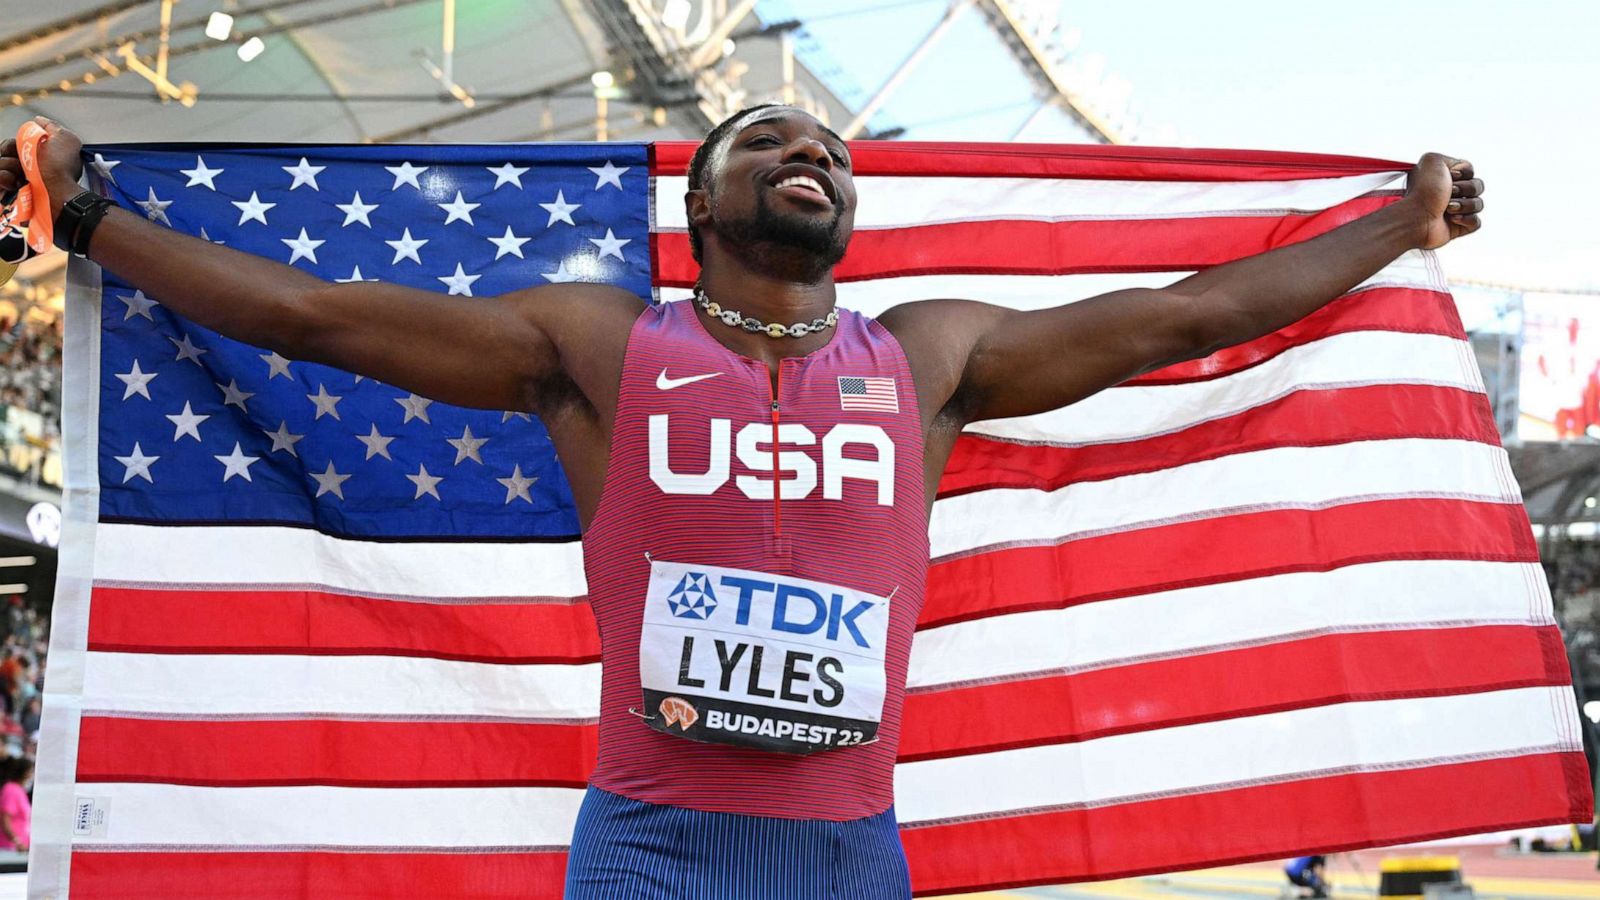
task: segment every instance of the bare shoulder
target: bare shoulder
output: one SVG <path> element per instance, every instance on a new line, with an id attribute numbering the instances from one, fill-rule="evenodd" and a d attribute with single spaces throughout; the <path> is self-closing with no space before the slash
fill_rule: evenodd
<path id="1" fill-rule="evenodd" d="M 946 411 L 946 407 L 955 396 L 968 361 L 978 341 L 1006 311 L 1000 307 L 978 301 L 958 299 L 929 299 L 899 304 L 885 311 L 878 320 L 899 342 L 907 357 L 917 389 L 925 423 Z"/>
<path id="2" fill-rule="evenodd" d="M 608 423 L 614 410 L 624 355 L 633 324 L 645 307 L 644 300 L 626 290 L 607 284 L 572 283 L 536 286 L 504 295 L 517 318 L 531 326 L 529 354 L 547 354 L 554 364 L 535 387 L 541 416 L 553 417 L 559 409 L 577 409 Z"/>
<path id="3" fill-rule="evenodd" d="M 645 307 L 644 301 L 631 292 L 613 285 L 588 283 L 569 283 L 537 286 L 523 289 L 507 295 L 517 306 L 520 312 L 554 339 L 577 337 L 592 331 L 610 332 L 625 321 L 629 326 Z"/>

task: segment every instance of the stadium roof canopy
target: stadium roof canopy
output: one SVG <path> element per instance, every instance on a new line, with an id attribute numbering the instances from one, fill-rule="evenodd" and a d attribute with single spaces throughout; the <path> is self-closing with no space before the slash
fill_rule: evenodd
<path id="1" fill-rule="evenodd" d="M 840 120 L 848 111 L 792 54 L 786 26 L 772 27 L 751 14 L 752 3 L 663 0 L 241 0 L 58 0 L 44 3 L 7 3 L 0 36 L 0 128 L 11 131 L 27 116 L 41 114 L 61 120 L 92 142 L 182 140 L 313 142 L 595 140 L 598 108 L 604 107 L 607 139 L 698 138 L 710 122 L 748 102 L 786 97 Z M 217 10 L 234 16 L 222 40 L 206 36 L 206 27 Z M 247 62 L 238 53 L 254 37 L 263 43 L 259 56 Z M 596 72 L 610 72 L 616 84 L 607 90 L 594 82 Z M 163 8 L 171 15 L 162 62 Z"/>

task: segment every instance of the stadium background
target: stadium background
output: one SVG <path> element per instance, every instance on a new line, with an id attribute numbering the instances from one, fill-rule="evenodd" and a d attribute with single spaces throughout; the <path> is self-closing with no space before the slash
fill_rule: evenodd
<path id="1" fill-rule="evenodd" d="M 1006 140 L 1298 149 L 1405 158 L 1433 149 L 1470 154 L 1492 185 L 1486 234 L 1442 253 L 1481 368 L 1539 540 L 1571 658 L 1592 770 L 1600 731 L 1600 307 L 1600 272 L 1568 179 L 1589 173 L 1577 110 L 1597 108 L 1600 68 L 1585 51 L 1600 34 L 1600 13 L 1580 2 L 1529 3 L 1512 12 L 1473 3 L 1343 4 L 1336 20 L 1282 12 L 1273 3 L 1154 4 L 1146 11 L 1046 0 L 267 0 L 61 0 L 47 4 L 6 3 L 0 15 L 0 134 L 33 115 L 57 117 L 90 141 L 468 142 L 696 139 L 728 113 L 756 101 L 779 100 L 806 107 L 850 139 Z M 0 739 L 8 756 L 33 754 L 60 527 L 60 361 L 64 255 L 56 252 L 27 262 L 0 291 L 0 705 Z M 1199 890 L 1247 896 L 1267 889 L 1238 872 Z M 1555 870 L 1533 866 L 1506 876 L 1538 878 Z M 1418 45 L 1396 53 L 1408 33 Z"/>

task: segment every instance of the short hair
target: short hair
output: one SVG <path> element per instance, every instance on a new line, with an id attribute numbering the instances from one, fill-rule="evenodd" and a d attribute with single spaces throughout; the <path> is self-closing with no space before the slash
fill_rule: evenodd
<path id="1" fill-rule="evenodd" d="M 687 186 L 690 191 L 702 189 L 708 165 L 717 148 L 734 134 L 735 126 L 749 114 L 758 110 L 785 105 L 777 103 L 764 103 L 744 108 L 725 119 L 711 130 L 692 156 L 687 173 Z M 698 264 L 701 260 L 702 250 L 701 239 L 693 223 L 688 226 L 692 257 Z"/>

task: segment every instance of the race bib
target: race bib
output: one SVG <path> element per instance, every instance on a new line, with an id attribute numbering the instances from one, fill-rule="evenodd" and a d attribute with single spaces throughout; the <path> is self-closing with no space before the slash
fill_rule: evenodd
<path id="1" fill-rule="evenodd" d="M 641 637 L 640 666 L 646 721 L 655 730 L 696 740 L 802 754 L 865 743 L 876 737 L 885 696 L 884 649 L 889 612 L 888 599 L 837 585 L 740 569 L 653 561 Z"/>

